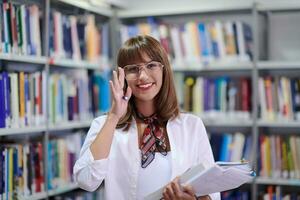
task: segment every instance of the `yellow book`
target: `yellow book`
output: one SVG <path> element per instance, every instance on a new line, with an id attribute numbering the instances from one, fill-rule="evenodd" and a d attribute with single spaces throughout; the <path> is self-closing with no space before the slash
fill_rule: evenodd
<path id="1" fill-rule="evenodd" d="M 97 49 L 96 45 L 99 45 L 95 43 L 95 39 L 97 36 L 96 31 L 97 33 L 97 30 L 95 24 L 95 18 L 93 15 L 89 15 L 87 18 L 87 24 L 85 29 L 86 35 L 86 44 L 87 54 L 86 56 L 88 61 L 95 61 L 97 58 Z"/>
<path id="2" fill-rule="evenodd" d="M 9 169 L 8 176 L 9 174 L 8 179 L 8 185 L 9 183 L 8 191 L 8 195 L 9 199 L 13 199 L 13 188 L 14 180 L 13 180 L 14 178 L 13 167 L 14 169 L 13 164 L 13 148 L 8 148 L 8 153 L 9 157 L 8 159 L 9 163 L 7 164 L 9 164 L 8 171 Z"/>
<path id="3" fill-rule="evenodd" d="M 139 33 L 142 35 L 150 35 L 151 33 L 151 26 L 149 24 L 145 23 L 139 23 L 138 26 Z"/>
<path id="4" fill-rule="evenodd" d="M 25 125 L 25 76 L 24 72 L 20 72 L 19 75 L 19 99 L 20 97 L 19 102 L 20 110 L 19 115 L 20 119 L 21 127 L 24 127 Z"/>
<path id="5" fill-rule="evenodd" d="M 271 169 L 271 155 L 270 148 L 271 150 L 270 140 L 269 136 L 266 136 L 265 139 L 265 144 L 266 160 L 266 175 L 269 177 L 271 177 L 272 172 Z"/>

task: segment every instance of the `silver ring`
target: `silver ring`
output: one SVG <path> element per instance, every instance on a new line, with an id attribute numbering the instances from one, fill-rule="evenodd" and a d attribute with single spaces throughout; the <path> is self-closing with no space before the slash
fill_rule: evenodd
<path id="1" fill-rule="evenodd" d="M 124 96 L 121 98 L 125 100 L 128 101 L 129 97 L 125 96 Z"/>

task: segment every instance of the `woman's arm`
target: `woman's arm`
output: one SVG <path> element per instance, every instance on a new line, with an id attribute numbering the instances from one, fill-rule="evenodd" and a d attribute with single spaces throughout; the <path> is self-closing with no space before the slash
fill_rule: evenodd
<path id="1" fill-rule="evenodd" d="M 111 109 L 107 117 L 101 117 L 98 119 L 93 121 L 84 143 L 81 150 L 79 159 L 76 162 L 73 169 L 75 181 L 78 183 L 79 187 L 88 191 L 92 191 L 96 190 L 104 179 L 106 175 L 108 168 L 109 164 L 107 159 L 110 151 L 113 139 L 113 135 L 117 124 L 121 116 L 125 113 L 127 109 L 128 101 L 122 98 L 124 95 L 123 89 L 124 81 L 124 71 L 121 69 L 119 69 L 119 78 L 114 70 L 113 75 L 113 82 L 110 80 L 110 84 L 113 96 L 113 100 Z M 131 90 L 129 87 L 125 95 L 130 98 L 131 94 Z"/>
<path id="2" fill-rule="evenodd" d="M 113 100 L 111 109 L 109 113 L 106 121 L 102 128 L 99 132 L 96 138 L 90 147 L 91 152 L 95 160 L 98 160 L 107 158 L 109 154 L 114 132 L 116 127 L 119 120 L 127 111 L 128 101 L 123 98 L 124 94 L 123 90 L 125 79 L 124 70 L 120 67 L 118 68 L 119 76 L 118 76 L 116 71 L 113 71 L 113 81 L 110 81 L 110 87 L 112 92 Z M 132 93 L 131 88 L 128 87 L 125 95 L 129 99 Z"/>
<path id="3" fill-rule="evenodd" d="M 90 150 L 93 156 L 94 160 L 99 160 L 107 158 L 109 154 L 113 138 L 113 134 L 114 132 L 119 119 L 118 118 L 118 117 L 113 114 L 110 113 L 107 117 L 107 118 L 102 128 L 97 135 L 90 147 Z"/>

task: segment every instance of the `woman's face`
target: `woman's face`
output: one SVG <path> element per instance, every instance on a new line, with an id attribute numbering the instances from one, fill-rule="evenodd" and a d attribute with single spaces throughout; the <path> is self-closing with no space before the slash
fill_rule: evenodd
<path id="1" fill-rule="evenodd" d="M 148 55 L 144 55 L 143 59 L 146 61 L 143 63 L 136 63 L 132 65 L 124 67 L 126 80 L 128 85 L 132 90 L 132 92 L 135 97 L 137 101 L 150 102 L 152 102 L 161 89 L 163 76 L 163 65 L 150 59 Z M 136 72 L 134 78 L 132 76 L 134 71 Z M 135 70 L 138 69 L 140 70 Z"/>

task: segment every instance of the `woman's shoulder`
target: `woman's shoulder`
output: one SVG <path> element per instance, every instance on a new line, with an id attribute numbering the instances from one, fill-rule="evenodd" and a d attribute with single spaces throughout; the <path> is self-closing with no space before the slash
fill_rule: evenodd
<path id="1" fill-rule="evenodd" d="M 186 112 L 180 112 L 180 113 L 176 118 L 175 120 L 177 120 L 182 123 L 203 123 L 200 117 L 194 114 Z"/>
<path id="2" fill-rule="evenodd" d="M 99 124 L 99 125 L 104 123 L 107 117 L 107 114 L 103 114 L 105 115 L 101 115 L 95 118 L 94 118 L 92 123 L 95 124 Z"/>

